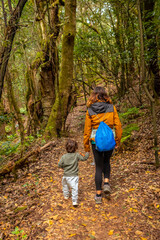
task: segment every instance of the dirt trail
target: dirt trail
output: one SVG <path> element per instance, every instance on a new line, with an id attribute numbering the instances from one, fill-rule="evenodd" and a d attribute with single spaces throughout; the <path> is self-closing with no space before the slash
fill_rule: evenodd
<path id="1" fill-rule="evenodd" d="M 103 198 L 103 203 L 100 205 L 96 205 L 94 199 L 95 192 L 94 175 L 94 167 L 90 164 L 93 158 L 91 154 L 88 160 L 79 164 L 79 205 L 76 209 L 72 205 L 71 199 L 67 200 L 63 199 L 61 180 L 62 179 L 63 171 L 57 168 L 58 160 L 65 151 L 64 145 L 67 139 L 63 138 L 56 141 L 56 147 L 41 154 L 39 162 L 30 164 L 29 172 L 19 171 L 19 179 L 14 183 L 12 178 L 4 179 L 1 184 L 0 211 L 1 218 L 0 222 L 1 226 L 0 235 L 0 239 L 10 239 L 53 240 L 61 239 L 86 240 L 92 239 L 103 240 L 110 240 L 114 239 L 129 240 L 139 239 L 144 240 L 156 240 L 160 239 L 160 206 L 159 199 L 160 193 L 159 186 L 160 170 L 155 170 L 155 166 L 140 163 L 144 158 L 144 154 L 138 143 L 136 149 L 132 152 L 117 153 L 112 157 L 111 164 L 112 169 L 111 174 L 111 185 L 112 189 L 111 200 Z M 85 113 L 85 106 L 77 106 L 67 120 L 68 129 L 70 130 L 70 135 L 78 141 L 79 147 L 78 151 L 83 153 L 83 125 Z M 12 233 L 17 225 L 17 235 Z M 19 230 L 23 230 L 22 234 Z"/>

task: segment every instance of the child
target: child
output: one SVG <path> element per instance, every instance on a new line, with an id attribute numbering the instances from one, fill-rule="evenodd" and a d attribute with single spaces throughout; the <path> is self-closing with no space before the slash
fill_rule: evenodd
<path id="1" fill-rule="evenodd" d="M 76 153 L 77 148 L 78 150 L 78 145 L 76 141 L 69 139 L 66 144 L 66 149 L 67 153 L 62 156 L 58 164 L 58 167 L 62 168 L 64 170 L 64 174 L 62 179 L 63 193 L 65 199 L 68 199 L 69 197 L 69 188 L 71 189 L 72 193 L 72 200 L 73 206 L 77 206 L 78 204 L 78 183 L 79 179 L 78 174 L 78 162 L 79 160 L 84 161 L 88 159 L 89 155 L 88 151 L 84 156 L 83 156 L 78 153 Z"/>

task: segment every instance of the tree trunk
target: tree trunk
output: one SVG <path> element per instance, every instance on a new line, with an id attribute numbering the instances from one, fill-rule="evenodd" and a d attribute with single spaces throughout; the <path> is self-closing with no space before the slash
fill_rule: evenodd
<path id="1" fill-rule="evenodd" d="M 148 50 L 147 56 L 149 59 L 148 64 L 150 69 L 154 76 L 154 89 L 157 95 L 160 96 L 160 72 L 158 62 L 158 49 L 157 42 L 158 30 L 158 26 L 156 26 L 154 19 L 154 10 L 156 1 L 154 0 L 144 0 L 144 12 L 145 10 L 144 18 L 145 24 L 144 22 L 145 31 L 147 38 L 147 52 Z"/>
<path id="2" fill-rule="evenodd" d="M 0 117 L 1 115 L 0 122 L 0 141 L 4 138 L 5 134 L 5 121 L 3 120 L 4 112 L 4 108 L 2 103 L 0 100 Z"/>
<path id="3" fill-rule="evenodd" d="M 125 69 L 125 58 L 124 54 L 125 48 L 123 41 L 124 35 L 123 37 L 122 22 L 122 5 L 119 5 L 119 3 L 115 3 L 116 15 L 117 20 L 116 23 L 116 28 L 112 18 L 111 12 L 109 11 L 111 21 L 114 33 L 115 33 L 115 38 L 117 47 L 121 60 L 119 64 L 121 72 L 120 77 L 120 83 L 117 89 L 119 90 L 118 94 L 120 97 L 124 96 L 126 89 Z"/>
<path id="4" fill-rule="evenodd" d="M 135 69 L 135 38 L 136 40 L 135 34 L 136 36 L 135 29 L 135 24 L 134 26 L 135 19 L 135 15 L 133 18 L 130 8 L 130 3 L 128 0 L 127 8 L 126 17 L 125 15 L 126 21 L 126 26 L 125 33 L 126 31 L 126 36 L 128 40 L 127 48 L 128 52 L 128 57 L 129 57 L 126 68 L 128 69 L 128 77 L 126 82 L 127 88 L 127 89 L 132 86 L 132 80 L 136 78 Z"/>
<path id="5" fill-rule="evenodd" d="M 51 0 L 47 3 L 51 4 L 48 6 L 46 1 L 35 0 L 36 5 L 37 16 L 36 20 L 40 23 L 39 24 L 41 31 L 41 38 L 42 48 L 40 52 L 40 57 L 36 59 L 28 69 L 27 72 L 26 79 L 28 83 L 27 104 L 27 108 L 29 117 L 28 122 L 28 133 L 30 132 L 35 135 L 37 130 L 40 126 L 43 130 L 46 127 L 51 111 L 53 105 L 55 101 L 55 90 L 58 83 L 58 61 L 57 40 L 59 33 L 59 19 L 58 14 L 59 8 L 57 0 Z M 46 17 L 46 16 L 48 17 L 48 22 Z M 38 72 L 40 77 L 38 78 Z"/>
<path id="6" fill-rule="evenodd" d="M 59 91 L 57 94 L 55 103 L 52 109 L 52 110 L 46 129 L 46 133 L 50 133 L 50 136 L 56 135 L 60 136 L 60 135 L 62 128 L 64 129 L 65 122 L 73 100 L 71 91 L 72 91 L 73 69 L 73 58 L 74 40 L 76 32 L 76 0 L 66 0 L 65 3 L 65 23 L 63 33 L 62 49 L 61 64 L 61 68 L 59 80 Z"/>
<path id="7" fill-rule="evenodd" d="M 37 68 L 35 71 L 34 66 L 32 69 L 32 66 L 28 66 L 27 71 L 25 77 L 25 79 L 27 83 L 28 89 L 27 87 L 26 100 L 26 104 L 28 116 L 27 127 L 27 135 L 33 134 L 31 135 L 36 136 L 37 129 L 40 128 L 41 124 L 41 119 L 43 114 L 42 112 L 42 108 L 41 101 L 38 97 L 38 92 L 37 87 L 38 89 L 35 79 L 36 72 Z"/>
<path id="8" fill-rule="evenodd" d="M 3 15 L 4 19 L 5 27 L 7 27 L 7 14 L 5 9 L 4 2 L 5 1 L 1 0 L 2 5 Z"/>
<path id="9" fill-rule="evenodd" d="M 20 134 L 21 143 L 23 146 L 24 140 L 24 128 L 22 119 L 18 105 L 15 97 L 13 91 L 11 77 L 8 71 L 6 73 L 6 79 L 7 85 L 8 95 L 10 95 L 10 105 L 11 103 L 14 109 L 17 122 L 18 122 Z"/>
<path id="10" fill-rule="evenodd" d="M 155 164 L 157 168 L 158 166 L 159 168 L 160 164 L 158 153 L 159 149 L 158 140 L 157 132 L 156 121 L 156 116 L 155 103 L 155 99 L 153 99 L 148 90 L 146 84 L 144 84 L 144 89 L 146 93 L 146 94 L 150 100 L 151 104 L 151 112 L 152 116 L 153 130 L 154 143 L 155 157 Z"/>
<path id="11" fill-rule="evenodd" d="M 5 74 L 9 59 L 11 51 L 14 38 L 15 35 L 18 28 L 18 24 L 24 7 L 27 1 L 28 0 L 19 0 L 19 1 L 14 11 L 12 12 L 11 17 L 7 25 L 5 32 L 5 39 L 3 43 L 2 47 L 0 50 L 0 99 L 1 99 L 3 87 Z"/>
<path id="12" fill-rule="evenodd" d="M 141 16 L 140 5 L 140 0 L 137 0 L 138 17 L 139 19 L 140 37 L 140 57 L 140 67 L 141 65 L 140 74 L 141 72 L 140 76 L 141 84 L 143 84 L 144 89 L 151 103 L 151 111 L 152 115 L 153 129 L 154 141 L 155 157 L 155 161 L 156 167 L 159 167 L 159 163 L 158 150 L 159 150 L 158 145 L 157 131 L 156 126 L 156 120 L 155 105 L 155 101 L 150 94 L 147 88 L 145 81 L 145 67 L 144 50 L 144 45 L 143 34 L 144 36 L 143 29 L 142 20 Z"/>
<path id="13" fill-rule="evenodd" d="M 39 92 L 34 93 L 34 90 L 29 92 L 30 96 L 28 94 L 28 110 L 30 106 L 36 106 L 30 110 L 30 115 L 31 128 L 35 133 L 38 119 L 40 125 L 41 124 L 43 128 L 46 127 L 51 111 L 53 105 L 55 101 L 55 88 L 57 84 L 58 74 L 58 57 L 57 44 L 57 40 L 59 33 L 59 21 L 58 12 L 59 8 L 58 4 L 55 0 L 51 0 L 50 2 L 49 9 L 45 2 L 39 1 L 41 0 L 36 0 L 36 6 L 38 15 L 36 20 L 40 22 L 39 23 L 41 29 L 42 41 L 42 56 L 34 61 L 29 71 L 30 77 L 30 81 L 37 82 L 36 78 L 38 71 L 40 76 L 39 82 L 37 87 Z M 36 108 L 41 104 L 41 111 L 40 115 L 35 111 L 39 110 Z M 48 22 L 46 22 L 46 13 L 48 13 Z M 48 28 L 49 25 L 49 30 Z"/>
<path id="14" fill-rule="evenodd" d="M 122 33 L 119 33 L 123 30 L 119 30 L 119 26 L 118 27 L 116 30 L 115 36 L 116 38 L 117 47 L 119 51 L 119 53 L 121 60 L 120 65 L 121 69 L 120 80 L 120 86 L 119 91 L 120 89 L 120 95 L 121 97 L 124 96 L 126 88 L 125 85 L 125 68 L 124 53 L 123 53 L 124 51 L 122 41 Z M 119 25 L 119 22 L 118 20 L 117 23 Z"/>
<path id="15" fill-rule="evenodd" d="M 137 0 L 138 17 L 139 22 L 140 36 L 140 88 L 139 86 L 140 100 L 141 100 L 142 93 L 141 89 L 141 85 L 143 85 L 145 81 L 145 66 L 144 51 L 144 40 L 143 38 L 144 34 L 142 20 L 141 11 L 140 4 L 140 0 Z"/>

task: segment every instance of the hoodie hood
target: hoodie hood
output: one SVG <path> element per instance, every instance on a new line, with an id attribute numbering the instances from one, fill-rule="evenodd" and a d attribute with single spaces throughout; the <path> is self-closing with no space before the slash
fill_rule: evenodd
<path id="1" fill-rule="evenodd" d="M 95 115 L 96 112 L 96 114 L 110 112 L 114 112 L 114 109 L 112 104 L 104 102 L 95 102 L 97 103 L 93 103 L 88 109 L 89 115 L 92 116 L 90 115 Z"/>

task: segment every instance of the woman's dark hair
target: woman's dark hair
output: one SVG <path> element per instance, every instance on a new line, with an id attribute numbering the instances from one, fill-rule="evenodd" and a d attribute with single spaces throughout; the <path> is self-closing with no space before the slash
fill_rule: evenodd
<path id="1" fill-rule="evenodd" d="M 87 105 L 88 107 L 92 104 L 98 101 L 98 100 L 103 101 L 110 103 L 111 103 L 111 102 L 106 91 L 104 87 L 96 86 L 98 87 L 95 87 L 88 100 Z"/>
<path id="2" fill-rule="evenodd" d="M 66 151 L 69 153 L 73 153 L 78 149 L 78 145 L 76 141 L 69 139 L 66 144 Z"/>

